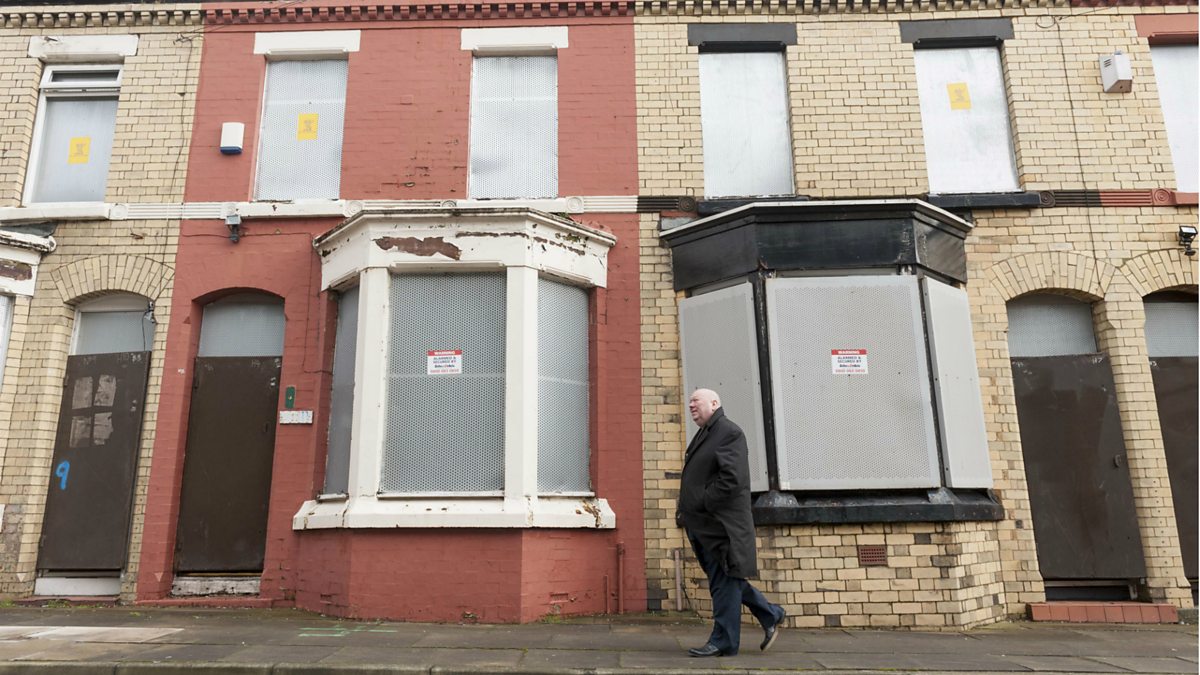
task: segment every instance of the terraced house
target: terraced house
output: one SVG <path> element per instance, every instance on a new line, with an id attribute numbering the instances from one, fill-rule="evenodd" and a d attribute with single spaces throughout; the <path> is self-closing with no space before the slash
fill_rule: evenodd
<path id="1" fill-rule="evenodd" d="M 688 429 L 685 402 L 692 388 L 713 387 L 749 438 L 763 584 L 799 626 L 971 626 L 1014 617 L 1165 621 L 1194 606 L 1196 583 L 1196 431 L 1197 5 L 1100 2 L 756 2 L 372 3 L 310 1 L 39 5 L 0 10 L 6 88 L 0 220 L 0 597 L 93 596 L 143 604 L 296 607 L 344 616 L 446 621 L 523 622 L 550 615 L 708 608 L 703 579 L 672 516 Z"/>

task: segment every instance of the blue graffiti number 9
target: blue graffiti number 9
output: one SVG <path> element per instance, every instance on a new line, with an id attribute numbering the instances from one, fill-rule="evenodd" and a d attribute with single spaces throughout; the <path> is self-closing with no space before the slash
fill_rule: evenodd
<path id="1" fill-rule="evenodd" d="M 60 490 L 65 490 L 67 486 L 68 476 L 70 469 L 70 463 L 67 461 L 62 461 L 57 466 L 55 470 L 55 475 L 60 478 Z"/>

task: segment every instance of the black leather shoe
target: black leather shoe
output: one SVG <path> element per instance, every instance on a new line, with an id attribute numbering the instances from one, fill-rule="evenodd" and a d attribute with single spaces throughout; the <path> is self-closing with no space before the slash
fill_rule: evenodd
<path id="1" fill-rule="evenodd" d="M 764 652 L 771 648 L 777 637 L 781 629 L 782 624 L 787 615 L 783 607 L 779 607 L 781 611 L 780 615 L 772 625 L 764 628 L 764 639 L 760 645 L 760 650 Z"/>
<path id="2" fill-rule="evenodd" d="M 693 657 L 716 657 L 729 655 L 711 643 L 706 643 L 704 646 L 696 648 L 690 648 L 688 651 L 689 655 Z"/>

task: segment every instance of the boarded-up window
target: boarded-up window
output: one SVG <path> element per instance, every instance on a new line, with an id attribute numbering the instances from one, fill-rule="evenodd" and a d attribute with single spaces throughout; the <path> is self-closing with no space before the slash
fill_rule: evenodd
<path id="1" fill-rule="evenodd" d="M 1008 304 L 1009 331 L 1008 336 L 1010 356 L 1014 358 L 1087 354 L 1098 352 L 1094 335 L 1091 305 L 1068 297 L 1051 294 L 1037 294 L 1012 300 Z"/>
<path id="2" fill-rule="evenodd" d="M 14 297 L 6 295 L 0 295 L 0 386 L 2 386 L 4 373 L 11 330 L 14 305 Z"/>
<path id="3" fill-rule="evenodd" d="M 1197 131 L 1197 111 L 1200 107 L 1198 87 L 1198 48 L 1196 44 L 1186 45 L 1154 45 L 1151 49 L 1154 70 L 1176 176 L 1177 187 L 1180 191 L 1193 192 L 1200 190 L 1199 162 L 1198 149 L 1200 138 Z"/>
<path id="4" fill-rule="evenodd" d="M 1006 96 L 999 51 L 993 47 L 951 49 L 917 49 L 914 53 L 930 192 L 939 194 L 954 193 L 1008 192 L 1019 190 Z"/>
<path id="5" fill-rule="evenodd" d="M 71 355 L 85 355 L 152 351 L 155 327 L 148 299 L 132 294 L 113 294 L 85 303 L 79 307 L 76 317 L 75 332 L 71 351 Z"/>
<path id="6" fill-rule="evenodd" d="M 474 57 L 473 64 L 471 99 L 469 180 L 469 193 L 472 198 L 556 197 L 558 192 L 558 137 L 557 58 L 552 56 Z"/>
<path id="7" fill-rule="evenodd" d="M 506 275 L 502 273 L 478 274 L 401 274 L 391 277 L 389 343 L 387 363 L 386 426 L 380 490 L 386 493 L 497 493 L 504 488 L 506 327 Z"/>
<path id="8" fill-rule="evenodd" d="M 32 189 L 28 193 L 30 202 L 104 202 L 118 104 L 120 69 L 111 67 L 104 69 L 91 68 L 73 69 L 51 67 L 42 80 L 42 117 L 31 164 Z"/>
<path id="9" fill-rule="evenodd" d="M 347 68 L 345 60 L 320 60 L 316 61 L 282 61 L 268 63 L 260 139 L 255 198 L 260 200 L 335 199 L 339 197 Z"/>
<path id="10" fill-rule="evenodd" d="M 282 355 L 286 319 L 281 301 L 259 294 L 246 293 L 226 297 L 205 306 L 202 323 L 198 353 L 198 357 L 229 357 L 274 356 Z"/>
<path id="11" fill-rule="evenodd" d="M 541 278 L 538 285 L 538 487 L 540 493 L 569 492 L 585 492 L 590 489 L 589 468 L 589 351 L 588 293 L 585 289 Z"/>
<path id="12" fill-rule="evenodd" d="M 1200 350 L 1197 338 L 1198 316 L 1196 296 L 1179 293 L 1162 293 L 1147 297 L 1145 303 L 1145 332 L 1148 354 L 1151 358 L 1166 357 L 1200 357 Z"/>
<path id="13" fill-rule="evenodd" d="M 323 493 L 328 494 L 345 494 L 348 489 L 350 451 L 354 396 L 359 289 L 355 287 L 339 294 L 337 301 L 337 321 L 332 372 L 332 385 L 325 482 Z"/>
<path id="14" fill-rule="evenodd" d="M 699 54 L 705 193 L 708 197 L 779 195 L 793 193 L 792 161 L 784 55 L 780 52 L 714 53 Z"/>

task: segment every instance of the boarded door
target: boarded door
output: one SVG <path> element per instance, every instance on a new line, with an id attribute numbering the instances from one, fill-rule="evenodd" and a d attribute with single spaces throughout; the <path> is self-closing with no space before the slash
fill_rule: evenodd
<path id="1" fill-rule="evenodd" d="M 1056 296 L 1036 296 L 1009 304 L 1009 339 L 1020 434 L 1040 569 L 1044 580 L 1126 580 L 1144 576 L 1145 568 L 1110 363 L 1105 355 L 1096 351 L 1090 305 Z"/>
<path id="2" fill-rule="evenodd" d="M 1200 444 L 1197 431 L 1198 387 L 1197 305 L 1196 296 L 1179 293 L 1159 293 L 1146 298 L 1146 338 L 1166 457 L 1185 575 L 1195 585 L 1198 577 L 1197 549 L 1198 545 L 1197 491 L 1198 451 Z"/>
<path id="3" fill-rule="evenodd" d="M 174 565 L 178 573 L 213 573 L 260 572 L 263 566 L 273 455 L 284 320 L 281 304 L 255 296 L 237 296 L 206 306 L 201 332 L 200 348 L 195 367 Z"/>
<path id="4" fill-rule="evenodd" d="M 68 359 L 49 482 L 38 561 L 38 569 L 49 573 L 91 572 L 119 573 L 125 565 L 142 418 L 154 327 L 145 313 L 145 299 L 120 296 L 94 303 L 91 311 L 83 307 L 77 316 L 74 346 Z M 135 310 L 121 311 L 123 306 L 140 306 Z"/>

